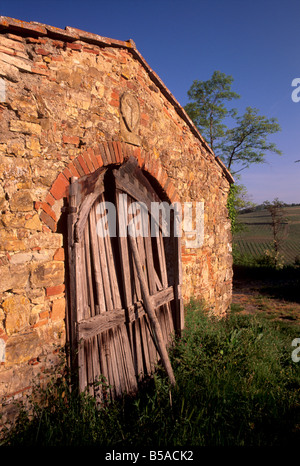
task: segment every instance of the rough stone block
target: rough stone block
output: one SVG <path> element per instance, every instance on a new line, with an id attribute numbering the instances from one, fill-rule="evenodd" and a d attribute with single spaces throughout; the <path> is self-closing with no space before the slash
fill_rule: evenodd
<path id="1" fill-rule="evenodd" d="M 26 191 L 19 191 L 14 194 L 10 200 L 10 207 L 13 212 L 25 212 L 32 211 L 33 209 L 33 200 L 30 192 Z"/>
<path id="2" fill-rule="evenodd" d="M 48 233 L 42 232 L 40 233 L 32 234 L 27 238 L 24 241 L 25 245 L 27 249 L 37 249 L 35 248 L 44 249 L 52 249 L 56 250 L 62 246 L 62 235 L 60 234 Z"/>
<path id="3" fill-rule="evenodd" d="M 39 136 L 41 136 L 41 126 L 38 124 L 26 121 L 20 120 L 11 120 L 10 123 L 10 130 L 14 132 L 17 132 L 27 134 L 31 134 Z"/>
<path id="4" fill-rule="evenodd" d="M 29 271 L 29 267 L 26 265 L 8 265 L 1 267 L 0 293 L 1 292 L 18 288 L 23 288 L 27 284 L 29 277 L 30 272 Z"/>
<path id="5" fill-rule="evenodd" d="M 11 335 L 18 332 L 22 331 L 29 326 L 30 304 L 29 300 L 27 297 L 19 295 L 14 295 L 9 297 L 3 301 L 2 306 L 3 310 L 5 314 L 5 328 L 7 335 Z"/>
<path id="6" fill-rule="evenodd" d="M 64 283 L 64 263 L 56 261 L 51 261 L 41 264 L 36 264 L 32 266 L 31 282 L 34 287 L 49 287 L 57 285 Z"/>
<path id="7" fill-rule="evenodd" d="M 29 332 L 22 334 L 15 335 L 9 338 L 6 347 L 6 365 L 21 364 L 19 363 L 25 362 L 33 358 L 38 356 L 40 350 L 40 346 L 41 342 L 36 331 L 29 331 Z"/>

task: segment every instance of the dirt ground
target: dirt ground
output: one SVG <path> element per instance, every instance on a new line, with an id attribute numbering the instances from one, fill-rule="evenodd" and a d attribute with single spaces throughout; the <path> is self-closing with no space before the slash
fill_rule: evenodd
<path id="1" fill-rule="evenodd" d="M 256 278 L 241 274 L 235 270 L 233 285 L 233 299 L 232 301 L 234 310 L 243 313 L 264 313 L 265 317 L 287 321 L 300 325 L 300 289 L 298 276 L 273 276 L 275 277 L 261 276 Z"/>

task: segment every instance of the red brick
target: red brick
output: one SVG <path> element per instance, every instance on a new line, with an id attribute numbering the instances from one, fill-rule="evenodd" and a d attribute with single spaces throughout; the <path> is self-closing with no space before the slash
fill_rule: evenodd
<path id="1" fill-rule="evenodd" d="M 59 285 L 58 285 L 51 287 L 46 288 L 46 295 L 47 297 L 62 294 L 65 290 L 65 285 L 63 284 Z"/>
<path id="2" fill-rule="evenodd" d="M 121 144 L 121 149 L 123 156 L 123 160 L 126 160 L 129 156 L 128 151 L 127 153 L 128 147 L 129 146 L 125 143 L 123 142 L 119 143 Z"/>
<path id="3" fill-rule="evenodd" d="M 64 298 L 60 299 L 54 300 L 52 306 L 51 319 L 55 321 L 56 320 L 60 320 L 65 318 L 65 299 Z"/>
<path id="4" fill-rule="evenodd" d="M 151 157 L 149 161 L 148 171 L 154 178 L 155 176 L 156 171 L 158 171 L 158 164 L 157 160 L 156 160 Z"/>
<path id="5" fill-rule="evenodd" d="M 182 262 L 190 262 L 191 258 L 192 257 L 188 256 L 182 255 Z"/>
<path id="6" fill-rule="evenodd" d="M 85 161 L 82 155 L 80 154 L 77 158 L 78 161 L 84 172 L 84 174 L 89 174 L 90 172 L 88 166 L 87 166 Z"/>
<path id="7" fill-rule="evenodd" d="M 48 323 L 48 319 L 41 319 L 43 320 L 39 320 L 36 324 L 32 325 L 32 328 L 35 328 L 40 327 Z"/>
<path id="8" fill-rule="evenodd" d="M 63 41 L 53 40 L 52 43 L 53 46 L 57 48 L 62 48 L 64 47 L 64 43 Z"/>
<path id="9" fill-rule="evenodd" d="M 77 170 L 74 164 L 73 163 L 72 161 L 70 164 L 69 162 L 68 168 L 72 175 L 73 176 L 79 178 L 80 178 L 80 175 Z"/>
<path id="10" fill-rule="evenodd" d="M 115 107 L 119 107 L 119 100 L 114 100 L 114 99 L 110 101 L 110 105 Z"/>
<path id="11" fill-rule="evenodd" d="M 112 99 L 115 100 L 119 100 L 119 93 L 115 91 L 112 91 L 111 96 Z"/>
<path id="12" fill-rule="evenodd" d="M 68 43 L 66 44 L 67 48 L 69 48 L 73 50 L 78 50 L 78 51 L 82 50 L 82 46 L 83 47 L 81 44 L 75 43 Z"/>
<path id="13" fill-rule="evenodd" d="M 117 143 L 118 142 L 114 141 L 112 142 L 114 151 L 115 157 L 117 163 L 120 163 L 120 157 L 118 148 Z"/>
<path id="14" fill-rule="evenodd" d="M 171 200 L 172 197 L 175 191 L 175 187 L 173 183 L 171 182 L 170 182 L 166 190 L 166 192 L 170 200 Z"/>
<path id="15" fill-rule="evenodd" d="M 68 181 L 62 173 L 60 174 L 59 174 L 52 186 L 50 190 L 50 192 L 55 199 L 58 200 L 65 196 L 69 185 Z"/>
<path id="16" fill-rule="evenodd" d="M 33 43 L 44 44 L 42 45 L 46 44 L 47 40 L 46 42 L 46 39 L 39 38 L 39 39 L 29 37 L 29 38 L 26 39 L 26 41 L 30 43 Z"/>
<path id="17" fill-rule="evenodd" d="M 85 47 L 84 46 L 83 51 L 86 52 L 91 53 L 97 55 L 101 54 L 100 53 L 100 51 L 96 49 L 92 49 Z"/>
<path id="18" fill-rule="evenodd" d="M 65 257 L 64 250 L 64 248 L 58 248 L 55 253 L 53 259 L 53 260 L 58 261 L 64 261 Z"/>
<path id="19" fill-rule="evenodd" d="M 61 62 L 65 61 L 64 60 L 64 58 L 62 56 L 58 55 L 56 56 L 52 56 L 51 59 L 52 57 L 52 61 Z"/>
<path id="20" fill-rule="evenodd" d="M 171 202 L 174 203 L 176 202 L 180 202 L 180 198 L 177 192 L 178 191 L 175 191 L 173 196 L 172 197 Z"/>
<path id="21" fill-rule="evenodd" d="M 115 151 L 114 146 L 112 141 L 109 141 L 108 144 L 109 149 L 111 157 L 111 161 L 112 163 L 116 163 L 117 161 L 117 157 Z"/>
<path id="22" fill-rule="evenodd" d="M 157 179 L 161 186 L 164 187 L 165 184 L 168 178 L 168 176 L 165 170 L 163 169 L 162 169 L 160 174 L 159 175 Z"/>
<path id="23" fill-rule="evenodd" d="M 51 52 L 46 50 L 42 48 L 36 48 L 35 50 L 37 54 L 45 56 L 49 55 Z"/>
<path id="24" fill-rule="evenodd" d="M 111 162 L 111 157 L 110 153 L 109 148 L 106 142 L 103 142 L 103 146 L 105 151 L 106 159 L 107 157 L 107 164 L 110 164 Z"/>
<path id="25" fill-rule="evenodd" d="M 80 140 L 78 136 L 71 136 L 64 134 L 63 137 L 63 143 L 68 144 L 80 145 L 79 144 Z"/>
<path id="26" fill-rule="evenodd" d="M 74 159 L 72 163 L 73 163 L 75 168 L 79 174 L 79 178 L 80 177 L 85 175 L 85 173 L 79 162 L 78 157 L 75 158 L 77 159 Z"/>
<path id="27" fill-rule="evenodd" d="M 146 154 L 144 150 L 143 149 L 141 150 L 140 151 L 138 155 L 138 163 L 140 168 L 142 168 L 144 166 L 145 158 L 146 158 Z"/>
<path id="28" fill-rule="evenodd" d="M 71 172 L 67 166 L 63 171 L 63 174 L 70 183 L 70 178 L 73 176 Z"/>
<path id="29" fill-rule="evenodd" d="M 100 154 L 96 156 L 97 161 L 99 165 L 99 167 L 102 167 L 103 165 L 103 161 L 101 155 L 102 154 Z"/>
<path id="30" fill-rule="evenodd" d="M 41 207 L 43 210 L 45 212 L 53 218 L 53 220 L 57 221 L 56 215 L 55 214 L 51 207 L 45 202 L 41 204 Z"/>
<path id="31" fill-rule="evenodd" d="M 158 174 L 159 166 L 159 161 L 154 159 L 152 159 L 151 163 L 151 167 L 150 172 L 153 177 L 156 178 L 157 172 Z"/>
<path id="32" fill-rule="evenodd" d="M 167 192 L 168 188 L 168 187 L 170 183 L 171 182 L 169 178 L 167 178 L 165 184 L 163 186 L 164 191 Z"/>
<path id="33" fill-rule="evenodd" d="M 45 199 L 45 203 L 46 202 L 51 206 L 53 206 L 55 202 L 55 200 L 53 196 L 49 193 L 48 193 Z"/>
<path id="34" fill-rule="evenodd" d="M 102 56 L 103 55 L 107 57 L 112 58 L 113 58 L 115 61 L 116 57 L 115 55 L 108 52 L 102 52 Z"/>
<path id="35" fill-rule="evenodd" d="M 33 64 L 35 65 L 31 67 L 31 72 L 37 74 L 43 75 L 45 76 L 49 76 L 50 74 L 50 73 L 46 65 L 40 64 Z"/>
<path id="36" fill-rule="evenodd" d="M 55 230 L 51 230 L 50 227 L 49 227 L 45 225 L 42 226 L 42 230 L 44 233 L 48 233 L 52 231 L 55 232 Z M 40 219 L 44 221 L 42 217 L 43 215 L 47 216 L 47 214 L 43 212 L 40 215 Z M 52 218 L 48 216 L 50 220 L 54 221 L 52 220 L 54 219 L 50 219 Z"/>
<path id="37" fill-rule="evenodd" d="M 95 157 L 96 158 L 99 165 L 99 167 L 103 166 L 103 160 L 101 154 L 101 152 L 99 146 L 98 147 L 94 149 L 94 153 Z"/>
<path id="38" fill-rule="evenodd" d="M 163 110 L 167 116 L 171 119 L 172 119 L 172 117 L 168 111 L 164 106 L 163 109 Z"/>
<path id="39" fill-rule="evenodd" d="M 44 319 L 49 317 L 49 312 L 47 311 L 43 311 L 39 313 L 39 317 L 40 319 Z"/>
<path id="40" fill-rule="evenodd" d="M 119 154 L 119 162 L 122 163 L 124 159 L 124 156 L 123 155 L 121 143 L 118 140 L 117 142 L 117 146 Z"/>
<path id="41" fill-rule="evenodd" d="M 91 148 L 87 149 L 87 151 L 88 153 L 95 170 L 99 168 L 100 166 L 96 157 L 95 158 L 94 150 Z"/>
<path id="42" fill-rule="evenodd" d="M 149 152 L 148 151 L 145 155 L 144 164 L 144 169 L 147 171 L 149 171 L 149 169 L 151 166 L 151 156 Z"/>
<path id="43" fill-rule="evenodd" d="M 88 152 L 86 151 L 82 153 L 82 155 L 86 164 L 88 168 L 90 173 L 92 173 L 94 171 L 94 167 L 89 156 Z"/>
<path id="44" fill-rule="evenodd" d="M 53 218 L 46 213 L 47 212 L 42 211 L 40 215 L 40 217 L 41 221 L 45 223 L 49 229 L 53 232 L 56 232 L 57 225 Z M 44 226 L 43 225 L 43 230 L 44 232 L 48 232 L 49 230 Z"/>
<path id="45" fill-rule="evenodd" d="M 23 42 L 23 38 L 14 34 L 9 33 L 8 35 L 7 33 L 7 37 L 13 40 L 16 40 L 20 42 Z"/>

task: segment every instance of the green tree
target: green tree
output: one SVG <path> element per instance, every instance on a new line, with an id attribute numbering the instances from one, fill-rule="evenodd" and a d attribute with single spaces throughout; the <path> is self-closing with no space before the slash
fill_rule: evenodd
<path id="1" fill-rule="evenodd" d="M 284 208 L 285 204 L 276 197 L 272 202 L 266 201 L 263 204 L 263 205 L 269 213 L 271 218 L 271 222 L 270 224 L 272 232 L 273 240 L 273 245 L 274 253 L 272 258 L 274 262 L 275 267 L 277 267 L 279 263 L 280 259 L 280 252 L 283 243 L 287 236 L 288 232 L 288 223 L 285 212 Z"/>
<path id="2" fill-rule="evenodd" d="M 212 150 L 217 150 L 217 145 L 219 140 L 224 137 L 227 127 L 223 122 L 225 118 L 231 116 L 233 117 L 236 113 L 234 109 L 227 109 L 225 105 L 225 101 L 230 101 L 241 97 L 230 89 L 234 78 L 216 70 L 209 81 L 199 81 L 195 80 L 188 92 L 189 99 L 193 101 L 189 103 L 185 106 L 185 110 L 198 128 L 203 136 L 209 143 Z"/>
<path id="3" fill-rule="evenodd" d="M 236 234 L 244 230 L 245 230 L 246 226 L 238 221 L 238 214 L 240 210 L 247 208 L 254 208 L 255 204 L 248 199 L 247 191 L 245 186 L 241 184 L 233 184 L 230 188 L 227 205 L 229 217 L 231 222 L 231 230 L 233 234 Z"/>
<path id="4" fill-rule="evenodd" d="M 259 115 L 257 108 L 247 107 L 244 115 L 238 116 L 237 110 L 233 108 L 228 108 L 228 102 L 241 97 L 231 89 L 233 77 L 219 71 L 215 71 L 210 79 L 206 81 L 195 80 L 188 92 L 190 102 L 185 106 L 185 110 L 217 156 L 221 158 L 228 169 L 234 175 L 254 164 L 265 162 L 265 156 L 267 152 L 281 154 L 274 143 L 268 141 L 268 136 L 281 130 L 276 118 L 269 118 Z M 236 233 L 243 228 L 237 221 L 238 211 L 244 207 L 245 186 L 236 184 L 231 187 L 228 199 L 228 208 L 231 225 L 232 233 Z M 230 128 L 226 123 L 230 121 L 233 123 Z"/>
<path id="5" fill-rule="evenodd" d="M 272 152 L 281 155 L 281 151 L 277 149 L 275 144 L 267 141 L 269 135 L 280 131 L 280 127 L 276 119 L 258 115 L 258 109 L 247 107 L 245 114 L 241 117 L 235 117 L 236 126 L 231 129 L 226 130 L 220 149 L 222 152 L 221 156 L 230 171 L 234 163 L 242 166 L 238 171 L 248 168 L 252 163 L 264 163 L 266 152 Z"/>
<path id="6" fill-rule="evenodd" d="M 222 159 L 228 169 L 234 174 L 248 167 L 253 163 L 264 163 L 266 152 L 281 154 L 274 143 L 268 141 L 268 136 L 281 130 L 276 118 L 269 118 L 259 115 L 256 108 L 247 107 L 244 115 L 239 117 L 235 108 L 228 109 L 225 104 L 234 99 L 239 99 L 239 95 L 231 90 L 233 77 L 216 70 L 208 81 L 194 81 L 188 93 L 190 101 L 184 108 L 210 146 L 216 155 Z M 225 123 L 232 119 L 233 125 L 229 128 Z M 234 171 L 236 165 L 238 170 Z"/>

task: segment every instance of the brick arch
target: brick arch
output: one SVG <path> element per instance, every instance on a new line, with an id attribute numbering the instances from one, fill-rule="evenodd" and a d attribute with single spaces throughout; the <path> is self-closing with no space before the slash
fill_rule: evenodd
<path id="1" fill-rule="evenodd" d="M 36 203 L 37 210 L 40 210 L 40 218 L 43 224 L 53 232 L 57 232 L 57 224 L 60 217 L 57 216 L 55 206 L 63 199 L 67 199 L 71 176 L 79 178 L 92 173 L 102 166 L 116 165 L 120 165 L 131 156 L 135 157 L 138 161 L 139 167 L 147 172 L 156 180 L 171 202 L 179 201 L 179 197 L 174 184 L 163 167 L 160 160 L 150 152 L 145 151 L 139 147 L 133 146 L 124 142 L 116 141 L 105 141 L 98 144 L 96 148 L 89 148 L 72 160 L 64 170 L 58 174 L 43 202 Z"/>

